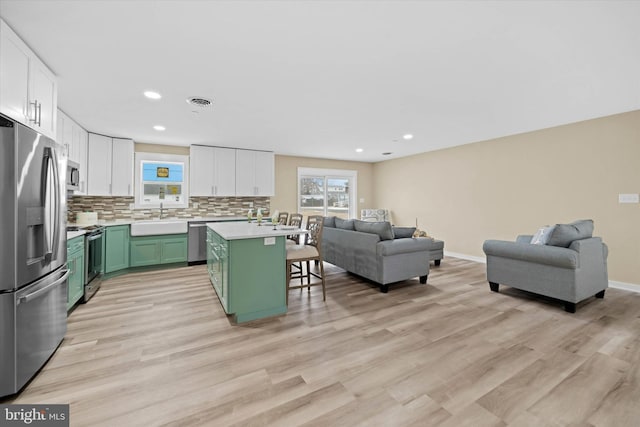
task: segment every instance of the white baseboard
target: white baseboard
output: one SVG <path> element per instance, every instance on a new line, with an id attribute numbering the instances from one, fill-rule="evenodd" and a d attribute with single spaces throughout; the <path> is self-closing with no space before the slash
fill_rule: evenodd
<path id="1" fill-rule="evenodd" d="M 640 293 L 640 285 L 610 280 L 609 283 L 609 287 L 619 289 L 625 290 L 633 292 Z"/>
<path id="2" fill-rule="evenodd" d="M 633 292 L 640 293 L 640 285 L 610 280 L 608 284 L 611 288 L 619 289 Z M 479 263 L 486 264 L 486 258 L 480 257 L 459 253 L 454 252 L 444 251 L 445 256 L 449 256 Z"/>
<path id="3" fill-rule="evenodd" d="M 445 249 L 444 254 L 444 255 L 471 261 L 480 263 L 485 264 L 486 264 L 486 258 L 484 257 L 480 257 L 459 253 L 447 251 Z"/>

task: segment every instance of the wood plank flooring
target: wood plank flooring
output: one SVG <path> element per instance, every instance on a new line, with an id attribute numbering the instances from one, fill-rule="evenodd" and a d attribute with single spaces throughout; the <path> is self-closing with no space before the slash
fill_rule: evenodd
<path id="1" fill-rule="evenodd" d="M 320 288 L 290 291 L 288 315 L 233 326 L 220 306 L 203 266 L 130 274 L 105 281 L 100 291 L 88 304 L 79 306 L 69 317 L 68 333 L 56 354 L 21 394 L 2 403 L 70 403 L 71 426 L 242 426 L 246 425 L 311 426 L 636 426 L 640 425 L 640 294 L 610 288 L 603 299 L 590 299 L 573 314 L 565 313 L 561 303 L 502 286 L 500 294 L 489 291 L 484 265 L 447 257 L 440 267 L 432 267 L 427 285 L 420 285 L 417 278 L 391 286 L 389 293 L 382 295 L 374 285 L 327 264 L 327 301 L 323 302 Z"/>

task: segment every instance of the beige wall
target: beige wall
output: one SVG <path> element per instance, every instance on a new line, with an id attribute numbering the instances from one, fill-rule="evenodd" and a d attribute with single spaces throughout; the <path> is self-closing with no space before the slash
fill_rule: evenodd
<path id="1" fill-rule="evenodd" d="M 355 170 L 358 172 L 357 179 L 357 195 L 358 199 L 364 198 L 364 203 L 358 202 L 357 213 L 362 208 L 372 207 L 371 202 L 373 202 L 373 164 L 369 163 L 299 157 L 275 155 L 275 196 L 271 198 L 270 205 L 272 209 L 277 209 L 281 211 L 293 212 L 297 212 L 297 167 L 304 167 L 330 169 Z"/>
<path id="2" fill-rule="evenodd" d="M 484 258 L 482 246 L 485 239 L 514 239 L 519 234 L 533 234 L 541 225 L 567 222 L 588 217 L 595 221 L 594 235 L 603 237 L 610 250 L 608 263 L 610 280 L 640 285 L 640 204 L 618 204 L 618 193 L 640 193 L 640 111 L 627 113 L 403 158 L 376 163 L 373 167 L 374 205 L 391 209 L 394 224 L 413 225 L 417 217 L 419 226 L 435 237 L 445 240 L 447 251 Z"/>

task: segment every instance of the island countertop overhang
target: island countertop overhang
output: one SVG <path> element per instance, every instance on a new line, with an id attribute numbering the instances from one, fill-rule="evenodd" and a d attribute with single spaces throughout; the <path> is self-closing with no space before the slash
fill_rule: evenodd
<path id="1" fill-rule="evenodd" d="M 268 237 L 286 236 L 296 234 L 307 234 L 306 230 L 297 228 L 291 229 L 292 228 L 284 229 L 282 225 L 277 225 L 275 231 L 272 224 L 266 222 L 260 225 L 254 222 L 214 222 L 205 224 L 211 229 L 225 240 L 231 240 L 248 239 Z"/>

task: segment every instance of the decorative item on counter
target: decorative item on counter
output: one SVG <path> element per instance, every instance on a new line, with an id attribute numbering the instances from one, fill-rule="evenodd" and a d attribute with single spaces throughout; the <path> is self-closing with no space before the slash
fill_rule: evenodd
<path id="1" fill-rule="evenodd" d="M 278 224 L 279 216 L 279 211 L 277 210 L 275 210 L 271 218 L 271 219 L 273 226 L 273 230 L 277 230 L 276 225 Z"/>
<path id="2" fill-rule="evenodd" d="M 261 225 L 262 217 L 262 208 L 258 208 L 256 217 L 259 226 Z"/>
<path id="3" fill-rule="evenodd" d="M 253 211 L 254 210 L 250 209 L 249 208 L 247 216 L 248 220 L 248 222 L 251 222 L 252 220 L 253 215 Z"/>

